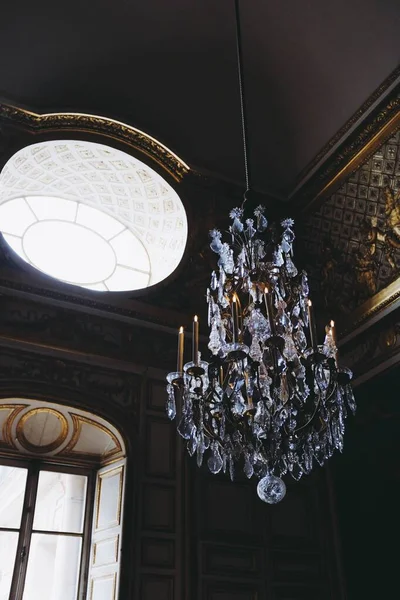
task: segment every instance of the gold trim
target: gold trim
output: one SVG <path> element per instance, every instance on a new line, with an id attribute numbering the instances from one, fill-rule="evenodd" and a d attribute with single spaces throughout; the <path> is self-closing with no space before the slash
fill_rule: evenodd
<path id="1" fill-rule="evenodd" d="M 0 118 L 9 120 L 35 133 L 47 131 L 54 132 L 66 130 L 98 134 L 122 142 L 139 151 L 149 157 L 165 170 L 178 182 L 190 171 L 190 167 L 179 157 L 166 146 L 156 139 L 142 131 L 125 123 L 106 117 L 81 113 L 50 113 L 40 114 L 22 109 L 15 106 L 0 103 Z"/>
<path id="2" fill-rule="evenodd" d="M 112 600 L 115 600 L 116 596 L 116 592 L 117 574 L 115 571 L 114 573 L 105 575 L 98 577 L 91 577 L 90 588 L 90 600 L 93 600 L 93 596 L 94 586 L 95 581 L 98 581 L 112 578 L 113 580 Z"/>
<path id="3" fill-rule="evenodd" d="M 17 425 L 16 433 L 17 435 L 17 439 L 24 448 L 30 452 L 42 454 L 50 452 L 59 447 L 65 440 L 68 434 L 69 427 L 68 426 L 68 422 L 66 418 L 62 413 L 51 408 L 40 407 L 35 409 L 30 410 L 22 416 Z M 40 446 L 33 444 L 26 439 L 24 432 L 24 428 L 27 421 L 29 419 L 37 414 L 41 414 L 43 413 L 52 414 L 57 418 L 61 425 L 61 431 L 57 438 L 52 442 L 43 446 Z"/>
<path id="4" fill-rule="evenodd" d="M 23 410 L 29 406 L 28 404 L 23 405 L 17 404 L 10 404 L 8 405 L 4 404 L 0 407 L 3 409 L 8 408 L 14 409 L 10 414 L 7 419 L 3 425 L 3 433 L 2 431 L 4 441 L 11 447 L 16 449 L 13 438 L 12 433 L 12 426 L 15 420 L 22 410 Z"/>
<path id="5" fill-rule="evenodd" d="M 302 210 L 307 211 L 316 202 L 326 197 L 335 190 L 331 189 L 340 186 L 343 180 L 353 172 L 367 160 L 385 141 L 385 139 L 390 137 L 400 126 L 400 110 L 399 110 L 357 153 L 329 181 L 309 202 L 305 204 Z"/>
<path id="6" fill-rule="evenodd" d="M 340 326 L 340 336 L 343 340 L 342 343 L 346 343 L 346 338 L 352 334 L 354 335 L 355 331 L 374 317 L 379 315 L 380 312 L 393 310 L 395 304 L 399 302 L 400 298 L 400 276 L 399 278 L 370 298 L 348 316 L 346 318 Z"/>
<path id="7" fill-rule="evenodd" d="M 360 107 L 350 118 L 334 135 L 323 147 L 318 153 L 304 168 L 297 177 L 297 182 L 300 182 L 305 179 L 312 169 L 313 169 L 324 160 L 329 151 L 341 141 L 350 128 L 359 123 L 363 116 L 372 105 L 380 100 L 384 102 L 383 94 L 395 83 L 400 77 L 400 65 L 382 82 Z"/>
<path id="8" fill-rule="evenodd" d="M 95 506 L 95 530 L 96 532 L 111 528 L 120 525 L 121 520 L 122 506 L 122 497 L 124 478 L 124 465 L 120 465 L 120 466 L 98 474 L 98 481 L 96 493 Z M 105 479 L 114 476 L 120 472 L 119 489 L 118 503 L 117 510 L 116 521 L 108 524 L 104 527 L 99 528 L 99 514 L 100 502 L 102 483 L 103 479 Z"/>
<path id="9" fill-rule="evenodd" d="M 59 455 L 72 456 L 97 457 L 102 461 L 112 457 L 122 451 L 122 447 L 116 435 L 106 426 L 98 422 L 78 414 L 70 413 L 73 422 L 74 430 L 71 438 L 67 445 Z M 99 455 L 95 453 L 74 451 L 73 449 L 79 440 L 83 423 L 87 424 L 96 428 L 109 435 L 116 447 L 103 455 Z"/>
<path id="10" fill-rule="evenodd" d="M 94 542 L 93 546 L 92 567 L 102 567 L 118 563 L 118 559 L 119 537 L 119 533 L 114 536 L 110 537 Z M 110 541 L 114 541 L 114 552 L 115 558 L 112 562 L 107 562 L 96 565 L 97 549 L 98 546 L 103 543 L 109 542 Z"/>

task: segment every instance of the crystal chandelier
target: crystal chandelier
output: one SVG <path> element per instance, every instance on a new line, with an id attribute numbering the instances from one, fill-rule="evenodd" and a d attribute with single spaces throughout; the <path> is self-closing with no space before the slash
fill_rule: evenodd
<path id="1" fill-rule="evenodd" d="M 219 230 L 212 230 L 210 247 L 218 256 L 216 269 L 212 272 L 210 286 L 207 292 L 210 360 L 203 360 L 199 351 L 199 320 L 194 316 L 192 342 L 192 360 L 184 365 L 184 329 L 179 329 L 177 370 L 167 375 L 167 413 L 170 420 L 176 417 L 176 401 L 180 403 L 178 431 L 187 442 L 187 450 L 191 456 L 196 454 L 199 468 L 205 459 L 211 473 L 227 472 L 234 478 L 235 468 L 243 469 L 246 477 L 258 477 L 257 492 L 262 501 L 273 504 L 281 501 L 287 491 L 282 477 L 289 473 L 296 481 L 312 470 L 315 462 L 321 465 L 330 458 L 335 449 L 343 450 L 344 423 L 348 410 L 355 412 L 355 401 L 350 383 L 351 371 L 338 365 L 335 322 L 326 325 L 324 343 L 319 346 L 306 273 L 298 271 L 293 262 L 294 223 L 292 219 L 283 220 L 280 225 L 268 223 L 264 207 L 258 206 L 250 217 L 246 214 L 243 206 L 230 212 L 232 222 L 225 238 Z M 247 192 L 249 189 L 238 5 L 236 0 L 237 46 Z"/>

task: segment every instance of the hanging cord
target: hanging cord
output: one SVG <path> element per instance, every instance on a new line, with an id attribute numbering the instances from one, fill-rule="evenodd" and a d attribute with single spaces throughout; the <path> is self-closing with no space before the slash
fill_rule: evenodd
<path id="1" fill-rule="evenodd" d="M 250 170 L 248 160 L 248 147 L 247 124 L 245 105 L 245 92 L 244 88 L 243 65 L 242 53 L 241 32 L 240 17 L 239 0 L 235 0 L 235 10 L 236 32 L 237 67 L 238 74 L 239 88 L 240 102 L 243 150 L 244 164 L 246 189 L 242 206 L 247 200 L 250 190 Z"/>

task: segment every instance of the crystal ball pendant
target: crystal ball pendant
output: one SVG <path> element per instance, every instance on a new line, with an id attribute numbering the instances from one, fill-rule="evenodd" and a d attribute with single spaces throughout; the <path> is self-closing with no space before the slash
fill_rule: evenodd
<path id="1" fill-rule="evenodd" d="M 260 480 L 257 487 L 257 492 L 260 499 L 265 502 L 271 504 L 275 504 L 281 501 L 284 497 L 286 493 L 286 486 L 283 480 L 275 476 L 271 475 L 267 475 Z"/>

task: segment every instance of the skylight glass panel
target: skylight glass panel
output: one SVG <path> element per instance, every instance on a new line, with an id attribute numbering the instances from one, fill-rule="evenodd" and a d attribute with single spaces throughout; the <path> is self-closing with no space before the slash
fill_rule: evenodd
<path id="1" fill-rule="evenodd" d="M 139 289 L 147 287 L 149 282 L 149 275 L 127 268 L 118 265 L 110 278 L 105 281 L 107 288 L 111 291 Z"/>
<path id="2" fill-rule="evenodd" d="M 30 225 L 36 222 L 36 218 L 26 202 L 24 198 L 18 198 L 0 205 L 0 226 L 2 232 L 17 235 L 22 235 Z"/>
<path id="3" fill-rule="evenodd" d="M 69 221 L 74 221 L 76 216 L 77 208 L 77 202 L 57 197 L 35 196 L 26 197 L 27 203 L 32 209 L 38 220 L 53 219 Z"/>
<path id="4" fill-rule="evenodd" d="M 25 254 L 23 250 L 22 241 L 22 239 L 23 238 L 8 234 L 3 234 L 4 238 L 8 244 L 18 255 L 26 260 L 26 258 Z"/>
<path id="5" fill-rule="evenodd" d="M 67 282 L 79 284 L 90 284 L 99 282 L 107 278 L 113 273 L 116 263 L 115 253 L 105 240 L 92 231 L 76 224 L 58 221 L 43 221 L 36 224 L 28 230 L 23 239 L 23 248 L 27 257 L 33 265 L 47 274 Z"/>
<path id="6" fill-rule="evenodd" d="M 149 272 L 150 267 L 148 254 L 139 240 L 133 236 L 131 232 L 127 230 L 125 230 L 112 239 L 110 243 L 117 255 L 119 264 L 125 266 Z"/>
<path id="7" fill-rule="evenodd" d="M 122 151 L 97 143 L 72 140 L 55 140 L 29 145 L 11 157 L 0 173 L 0 231 L 12 250 L 33 267 L 58 280 L 100 292 L 134 290 L 158 283 L 169 276 L 182 259 L 187 239 L 187 220 L 185 210 L 177 193 L 159 174 L 146 164 Z M 35 176 L 33 196 L 21 191 L 32 189 L 32 172 Z M 23 158 L 24 169 L 19 168 Z"/>

